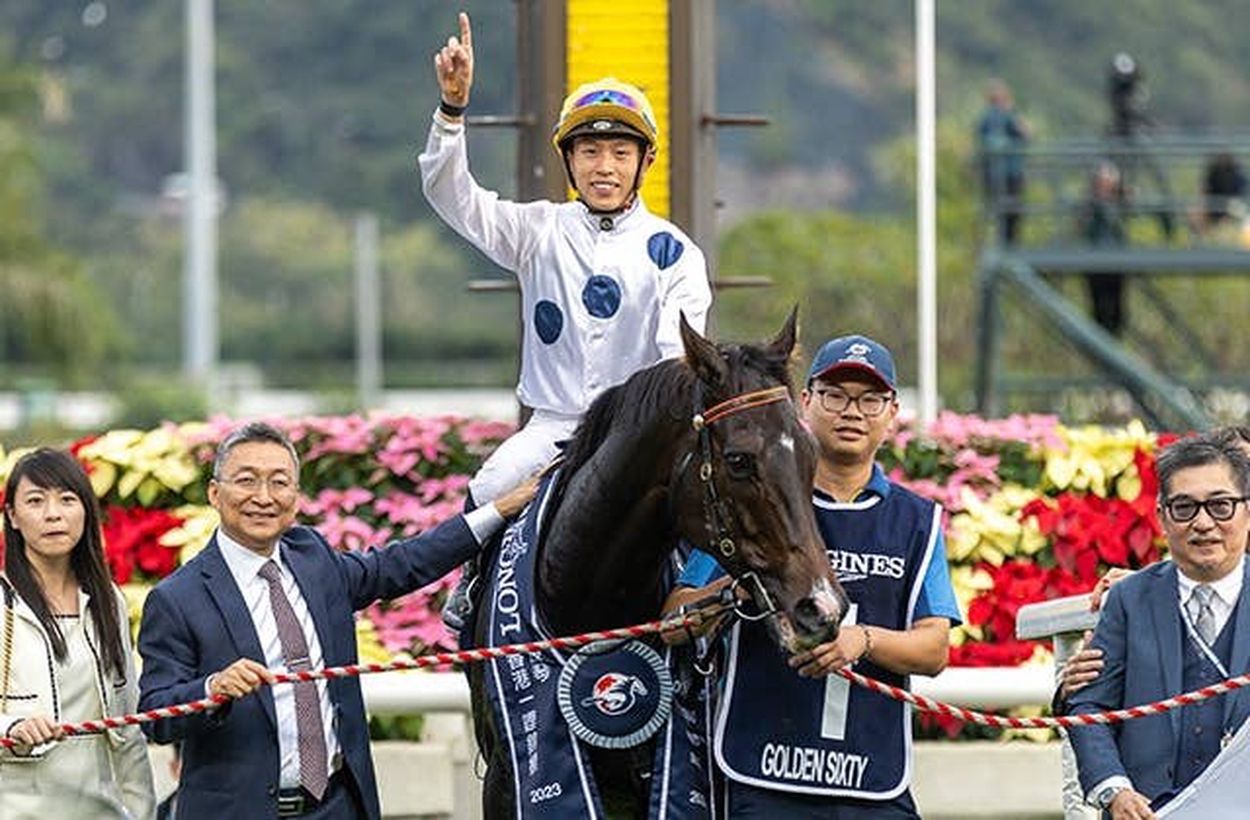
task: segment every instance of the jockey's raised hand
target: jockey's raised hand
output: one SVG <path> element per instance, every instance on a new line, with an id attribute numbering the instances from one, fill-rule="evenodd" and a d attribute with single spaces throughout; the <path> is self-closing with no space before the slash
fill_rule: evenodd
<path id="1" fill-rule="evenodd" d="M 463 107 L 468 104 L 473 77 L 473 58 L 472 37 L 469 18 L 466 12 L 460 12 L 458 16 L 459 30 L 459 38 L 454 35 L 448 38 L 447 44 L 434 55 L 434 65 L 443 101 L 452 106 Z"/>

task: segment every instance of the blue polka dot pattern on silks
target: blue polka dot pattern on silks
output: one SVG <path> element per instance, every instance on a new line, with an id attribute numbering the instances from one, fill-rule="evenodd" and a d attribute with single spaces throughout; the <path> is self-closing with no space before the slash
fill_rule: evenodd
<path id="1" fill-rule="evenodd" d="M 603 275 L 594 275 L 587 282 L 582 293 L 582 300 L 589 313 L 596 318 L 605 319 L 612 317 L 618 310 L 621 302 L 621 287 L 613 278 Z"/>
<path id="2" fill-rule="evenodd" d="M 684 250 L 684 244 L 668 232 L 660 232 L 651 236 L 648 241 L 648 252 L 650 257 L 661 270 L 669 268 L 680 259 Z"/>
<path id="3" fill-rule="evenodd" d="M 540 300 L 534 307 L 534 322 L 537 333 L 542 342 L 549 345 L 555 342 L 561 336 L 564 320 L 562 311 L 554 302 L 547 300 Z"/>

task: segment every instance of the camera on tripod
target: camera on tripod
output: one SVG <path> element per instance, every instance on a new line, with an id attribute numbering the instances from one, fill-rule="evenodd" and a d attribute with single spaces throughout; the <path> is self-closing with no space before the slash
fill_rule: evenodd
<path id="1" fill-rule="evenodd" d="M 1125 52 L 1116 54 L 1110 67 L 1108 90 L 1112 116 L 1112 134 L 1121 137 L 1128 137 L 1153 124 L 1146 110 L 1149 95 L 1139 66 L 1132 56 Z"/>

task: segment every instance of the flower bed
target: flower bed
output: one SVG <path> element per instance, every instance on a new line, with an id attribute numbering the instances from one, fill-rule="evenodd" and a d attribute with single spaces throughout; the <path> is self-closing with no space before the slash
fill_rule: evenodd
<path id="1" fill-rule="evenodd" d="M 880 455 L 892 478 L 945 505 L 948 550 L 952 579 L 966 622 L 952 636 L 951 664 L 958 666 L 1004 666 L 1053 662 L 1048 642 L 1015 639 L 1016 614 L 1026 604 L 1088 592 L 1108 567 L 1139 567 L 1159 559 L 1164 544 L 1154 505 L 1157 486 L 1153 453 L 1172 438 L 1154 436 L 1136 421 L 1123 429 L 1065 427 L 1051 416 L 1016 416 L 996 422 L 945 413 L 926 431 L 905 425 Z M 955 735 L 960 725 L 926 716 L 925 720 Z"/>
<path id="2" fill-rule="evenodd" d="M 273 420 L 292 439 L 302 457 L 300 522 L 316 526 L 337 549 L 370 549 L 429 528 L 461 510 L 468 481 L 483 457 L 512 431 L 511 425 L 452 417 L 421 418 L 377 415 Z M 218 522 L 216 512 L 206 504 L 205 490 L 216 445 L 235 424 L 220 418 L 208 423 L 168 425 L 149 431 L 118 430 L 76 441 L 70 449 L 86 467 L 103 510 L 106 557 L 114 577 L 126 594 L 135 626 L 148 589 L 205 546 Z M 385 660 L 397 653 L 417 654 L 454 647 L 438 616 L 443 599 L 458 577 L 456 572 L 407 597 L 369 607 L 358 621 L 358 636 L 363 660 Z M 13 451 L 0 464 L 1 482 L 23 451 Z"/>
<path id="3" fill-rule="evenodd" d="M 952 665 L 1001 666 L 1051 660 L 1046 643 L 1014 640 L 1016 612 L 1025 604 L 1088 591 L 1105 567 L 1138 567 L 1158 559 L 1163 543 L 1155 509 L 1154 451 L 1162 442 L 1136 422 L 1123 429 L 1067 428 L 1049 416 L 1018 416 L 996 422 L 946 413 L 925 431 L 905 423 L 880 456 L 891 477 L 944 505 L 952 580 L 967 622 L 952 636 Z M 468 480 L 483 456 L 511 431 L 510 425 L 451 417 L 424 418 L 378 415 L 276 420 L 303 456 L 301 520 L 318 527 L 337 549 L 368 549 L 423 530 L 460 511 Z M 105 539 L 109 565 L 137 612 L 148 587 L 204 546 L 217 521 L 203 494 L 215 446 L 233 424 L 224 419 L 144 431 L 120 430 L 75 442 L 71 449 L 86 466 L 105 513 Z M 451 645 L 438 614 L 444 595 L 456 579 L 454 574 L 398 601 L 374 605 L 362 614 L 358 629 L 363 658 L 379 659 L 403 652 L 417 654 Z M 0 465 L 2 479 L 20 452 L 13 452 Z"/>

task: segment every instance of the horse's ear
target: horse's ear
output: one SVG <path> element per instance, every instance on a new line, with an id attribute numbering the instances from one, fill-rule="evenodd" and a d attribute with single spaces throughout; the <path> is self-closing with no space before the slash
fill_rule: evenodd
<path id="1" fill-rule="evenodd" d="M 767 345 L 767 351 L 770 356 L 782 361 L 788 361 L 796 345 L 798 333 L 798 321 L 797 317 L 798 305 L 796 304 L 792 309 L 780 331 Z"/>
<path id="2" fill-rule="evenodd" d="M 727 374 L 727 366 L 716 345 L 690 326 L 683 311 L 680 316 L 679 329 L 685 352 L 686 361 L 700 379 L 709 384 L 715 384 L 723 381 Z"/>

